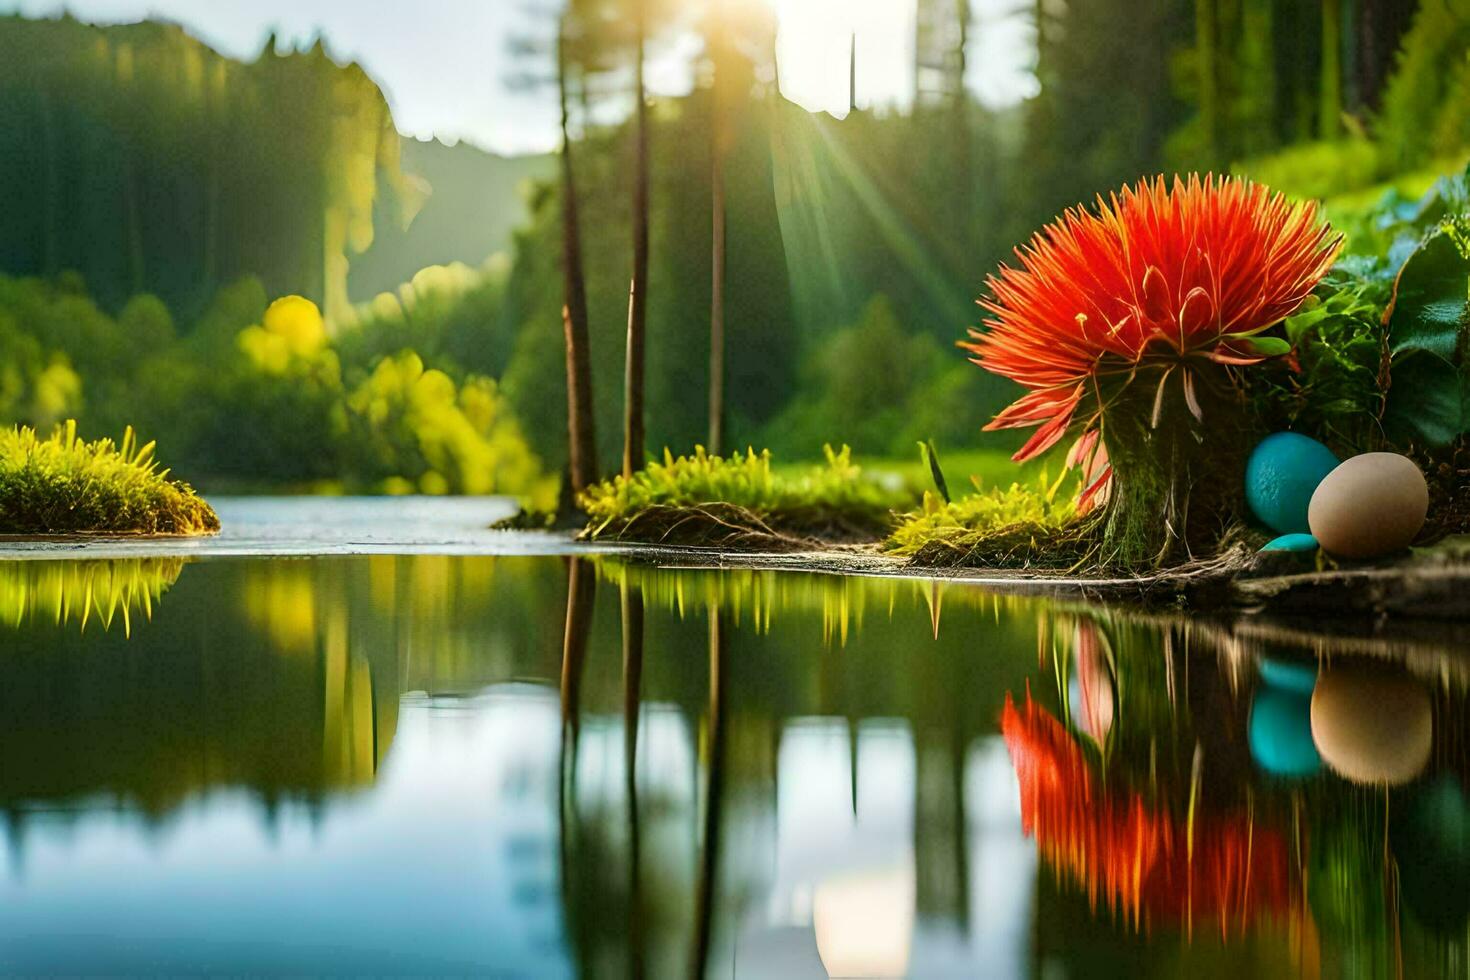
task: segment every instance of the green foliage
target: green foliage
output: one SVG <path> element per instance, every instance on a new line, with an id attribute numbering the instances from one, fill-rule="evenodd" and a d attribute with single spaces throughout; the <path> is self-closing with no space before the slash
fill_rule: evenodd
<path id="1" fill-rule="evenodd" d="M 839 453 L 827 446 L 825 464 L 791 476 L 772 469 L 770 451 L 735 453 L 728 457 L 712 456 L 699 446 L 691 456 L 674 457 L 666 449 L 663 462 L 653 462 L 629 478 L 619 476 L 589 488 L 580 501 L 590 520 L 586 534 L 589 539 L 636 540 L 670 544 L 773 545 L 802 545 L 817 540 L 871 540 L 887 531 L 893 507 L 902 504 L 902 497 L 866 479 L 845 445 Z"/>
<path id="2" fill-rule="evenodd" d="M 904 515 L 885 543 L 885 550 L 919 564 L 941 567 L 972 564 L 999 565 L 1029 564 L 1036 561 L 1068 561 L 1077 558 L 1074 549 L 1056 547 L 1078 518 L 1071 494 L 1058 495 L 1058 487 L 1049 486 L 1044 474 L 1033 484 L 1015 483 L 1006 488 L 983 489 L 975 480 L 975 492 L 948 503 L 936 493 L 926 492 L 921 509 Z"/>
<path id="3" fill-rule="evenodd" d="M 244 280 L 222 291 L 197 323 L 180 335 L 162 302 L 144 294 L 130 301 L 116 320 L 63 283 L 0 277 L 0 422 L 48 426 L 72 412 L 90 429 L 116 423 L 135 405 L 138 421 L 160 437 L 170 456 L 196 475 L 249 489 L 263 485 L 400 492 L 507 493 L 550 507 L 556 492 L 494 381 L 462 371 L 446 351 L 452 338 L 467 345 L 478 329 L 470 313 L 485 303 L 479 276 L 470 275 L 462 296 L 443 297 L 432 272 L 405 287 L 393 307 L 399 318 L 391 326 L 378 317 L 332 333 L 315 304 L 295 295 L 267 304 L 258 280 Z M 434 369 L 398 342 L 415 339 L 407 315 L 450 372 Z"/>
<path id="4" fill-rule="evenodd" d="M 1388 340 L 1393 363 L 1386 421 L 1394 431 L 1434 448 L 1443 448 L 1470 431 L 1470 368 L 1464 360 L 1466 332 L 1470 327 L 1470 261 L 1464 245 L 1449 228 L 1431 235 L 1409 258 L 1399 274 L 1388 324 Z"/>
<path id="5" fill-rule="evenodd" d="M 511 354 L 512 331 L 502 321 L 510 268 L 504 256 L 495 256 L 477 269 L 460 263 L 422 268 L 393 292 L 382 292 L 340 322 L 334 343 L 347 374 L 369 371 L 379 359 L 411 348 L 429 364 L 456 376 L 466 373 L 496 376 L 504 371 Z"/>
<path id="6" fill-rule="evenodd" d="M 46 439 L 27 426 L 0 430 L 0 534 L 106 533 L 176 534 L 189 535 L 212 533 L 220 528 L 215 512 L 187 484 L 168 479 L 168 471 L 159 470 L 152 441 L 140 447 L 130 427 L 119 445 L 108 438 L 90 442 L 77 439 L 75 422 L 69 422 Z"/>
<path id="7" fill-rule="evenodd" d="M 1320 199 L 1331 197 L 1372 185 L 1381 174 L 1378 145 L 1365 138 L 1358 137 L 1332 142 L 1316 141 L 1294 145 L 1266 155 L 1248 158 L 1232 166 L 1233 172 L 1295 197 Z"/>
<path id="8" fill-rule="evenodd" d="M 343 444 L 352 457 L 345 470 L 387 492 L 481 494 L 510 493 L 528 497 L 535 506 L 550 507 L 556 498 L 556 480 L 543 476 L 539 461 L 527 445 L 519 427 L 492 379 L 470 377 L 459 387 L 442 371 L 426 370 L 421 359 L 409 350 L 383 360 L 347 399 L 348 434 Z"/>
<path id="9" fill-rule="evenodd" d="M 1382 380 L 1386 353 L 1382 315 L 1390 294 L 1390 283 L 1376 272 L 1376 263 L 1350 260 L 1338 264 L 1298 312 L 1282 325 L 1295 354 L 1295 363 L 1283 362 L 1251 374 L 1249 384 L 1270 430 L 1289 429 L 1313 435 L 1344 456 L 1382 448 L 1385 392 Z"/>
<path id="10" fill-rule="evenodd" d="M 1334 208 L 1333 223 L 1347 234 L 1349 251 L 1301 309 L 1283 324 L 1298 363 L 1282 363 L 1255 374 L 1249 382 L 1258 410 L 1271 428 L 1294 428 L 1322 439 L 1343 455 L 1369 451 L 1385 446 L 1444 448 L 1470 429 L 1470 379 L 1463 360 L 1466 327 L 1470 320 L 1470 178 L 1464 173 L 1439 179 L 1423 196 L 1411 197 L 1393 186 L 1370 202 Z"/>

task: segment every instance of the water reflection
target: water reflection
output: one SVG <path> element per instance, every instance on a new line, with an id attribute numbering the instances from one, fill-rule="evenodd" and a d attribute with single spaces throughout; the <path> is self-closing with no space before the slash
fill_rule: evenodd
<path id="1" fill-rule="evenodd" d="M 478 972 L 492 967 L 512 975 L 956 976 L 1118 971 L 1422 972 L 1465 961 L 1470 879 L 1464 670 L 1433 634 L 1381 643 L 1266 623 L 1156 617 L 997 596 L 958 585 L 753 572 L 675 572 L 587 559 L 418 558 L 203 562 L 175 569 L 158 590 L 96 584 L 145 581 L 138 569 L 0 569 L 0 583 L 29 582 L 30 597 L 0 658 L 0 804 L 8 853 L 0 880 L 0 970 Z M 79 629 L 79 597 L 149 595 L 128 632 Z"/>
<path id="2" fill-rule="evenodd" d="M 15 629 L 39 617 L 57 624 L 74 623 L 84 630 L 91 621 L 98 621 L 103 629 L 111 629 L 115 617 L 121 617 L 124 633 L 130 633 L 133 615 L 151 616 L 153 607 L 183 572 L 183 560 L 148 558 L 107 561 L 57 561 L 49 560 L 0 562 L 0 623 Z"/>

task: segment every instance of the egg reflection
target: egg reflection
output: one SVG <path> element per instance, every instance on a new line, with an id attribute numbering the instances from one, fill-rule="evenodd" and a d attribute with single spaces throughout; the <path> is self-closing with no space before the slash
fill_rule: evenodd
<path id="1" fill-rule="evenodd" d="M 1432 708 L 1429 692 L 1412 677 L 1374 665 L 1343 664 L 1324 671 L 1317 681 L 1310 704 L 1312 738 L 1324 761 L 1334 772 L 1353 782 L 1370 785 L 1402 785 L 1415 779 L 1427 766 L 1432 748 Z"/>
<path id="2" fill-rule="evenodd" d="M 914 926 L 915 886 L 912 868 L 896 867 L 891 869 L 850 874 L 827 880 L 817 887 L 813 902 L 813 924 L 818 953 L 829 976 L 855 978 L 897 977 L 907 975 Z"/>
<path id="3" fill-rule="evenodd" d="M 1252 757 L 1262 771 L 1275 776 L 1287 778 L 1301 778 L 1313 775 L 1321 769 L 1322 760 L 1313 741 L 1310 697 L 1273 687 L 1263 687 L 1257 694 L 1252 706 L 1249 724 L 1249 741 Z"/>
<path id="4" fill-rule="evenodd" d="M 1321 759 L 1313 740 L 1311 724 L 1311 698 L 1316 682 L 1316 667 L 1292 661 L 1263 658 L 1259 665 L 1260 685 L 1251 707 L 1248 736 L 1252 758 L 1263 772 L 1282 778 L 1303 778 L 1314 774 L 1321 769 Z"/>

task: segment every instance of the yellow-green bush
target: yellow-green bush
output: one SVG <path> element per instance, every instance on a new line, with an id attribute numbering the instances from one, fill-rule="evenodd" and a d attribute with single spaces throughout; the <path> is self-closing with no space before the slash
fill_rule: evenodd
<path id="1" fill-rule="evenodd" d="M 185 483 L 169 479 L 168 471 L 159 469 L 152 442 L 140 446 L 130 427 L 119 445 L 108 438 L 89 442 L 77 438 L 75 422 L 69 422 L 47 438 L 24 426 L 0 430 L 0 534 L 108 533 L 205 534 L 219 530 L 219 521 L 212 508 Z"/>
<path id="2" fill-rule="evenodd" d="M 555 478 L 546 476 L 492 379 L 470 378 L 459 388 L 444 372 L 426 369 L 417 354 L 407 351 L 383 360 L 346 400 L 352 436 L 347 443 L 362 455 L 360 473 L 378 476 L 379 488 L 391 492 L 487 494 L 510 493 L 528 497 L 534 506 L 545 508 L 555 504 Z"/>

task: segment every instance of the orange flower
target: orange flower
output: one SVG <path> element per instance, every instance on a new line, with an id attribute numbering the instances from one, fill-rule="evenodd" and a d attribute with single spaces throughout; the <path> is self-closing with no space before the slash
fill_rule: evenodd
<path id="1" fill-rule="evenodd" d="M 1284 341 L 1256 337 L 1295 311 L 1331 267 L 1342 241 L 1317 219 L 1316 203 L 1292 203 L 1263 186 L 1235 178 L 1191 177 L 1168 184 L 1162 176 L 1098 200 L 1097 213 L 1072 208 L 1017 251 L 1022 268 L 1004 267 L 987 281 L 992 297 L 980 302 L 993 316 L 962 345 L 980 367 L 1018 382 L 1031 391 L 995 417 L 987 430 L 1041 426 L 1014 459 L 1031 459 L 1062 441 L 1080 412 L 1082 438 L 1072 462 L 1092 461 L 1099 447 L 1095 433 L 1111 401 L 1148 366 L 1160 367 L 1158 406 L 1166 383 L 1177 368 L 1189 410 L 1199 418 L 1194 371 L 1207 365 L 1246 366 L 1285 352 Z"/>

